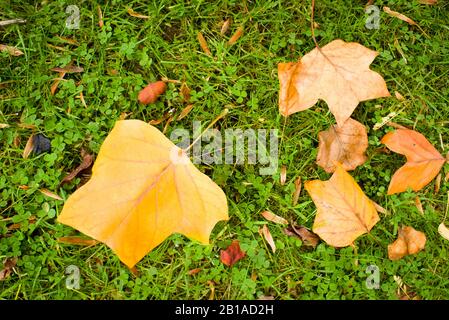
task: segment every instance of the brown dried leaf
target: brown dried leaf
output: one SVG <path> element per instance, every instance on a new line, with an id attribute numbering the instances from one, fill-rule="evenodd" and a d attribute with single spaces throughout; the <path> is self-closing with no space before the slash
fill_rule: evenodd
<path id="1" fill-rule="evenodd" d="M 182 110 L 180 114 L 176 120 L 180 120 L 187 116 L 193 108 L 194 105 L 192 104 L 187 105 L 183 110 Z"/>
<path id="2" fill-rule="evenodd" d="M 8 258 L 4 260 L 3 264 L 3 268 L 4 269 L 0 270 L 0 281 L 4 280 L 9 277 L 17 263 L 18 259 L 19 258 Z"/>
<path id="3" fill-rule="evenodd" d="M 54 95 L 56 92 L 58 86 L 60 82 L 64 77 L 66 73 L 67 72 L 60 72 L 58 78 L 54 79 L 54 81 L 50 89 L 51 95 Z"/>
<path id="4" fill-rule="evenodd" d="M 188 103 L 191 97 L 190 93 L 190 89 L 186 83 L 187 82 L 183 82 L 180 89 L 181 95 L 184 101 Z"/>
<path id="5" fill-rule="evenodd" d="M 403 97 L 402 93 L 401 95 L 398 91 L 395 91 L 394 94 L 397 100 L 398 99 L 399 101 L 403 101 L 407 100 Z"/>
<path id="6" fill-rule="evenodd" d="M 417 208 L 420 213 L 420 214 L 424 215 L 424 210 L 420 199 L 419 196 L 416 196 L 414 200 L 416 208 Z"/>
<path id="7" fill-rule="evenodd" d="M 92 165 L 94 157 L 83 149 L 81 149 L 81 153 L 82 161 L 80 165 L 79 165 L 69 174 L 61 181 L 60 185 L 71 181 L 82 171 L 88 168 Z"/>
<path id="8" fill-rule="evenodd" d="M 275 214 L 268 211 L 265 211 L 261 212 L 261 214 L 266 220 L 279 224 L 284 224 L 284 225 L 288 224 L 288 221 L 285 219 Z"/>
<path id="9" fill-rule="evenodd" d="M 246 256 L 246 253 L 240 249 L 239 241 L 238 240 L 234 240 L 229 247 L 225 250 L 221 250 L 220 257 L 220 261 L 227 266 L 231 267 L 240 260 Z"/>
<path id="10" fill-rule="evenodd" d="M 299 197 L 302 187 L 302 182 L 301 177 L 298 177 L 295 181 L 295 190 L 293 195 L 292 202 L 293 206 L 296 206 L 298 202 Z"/>
<path id="11" fill-rule="evenodd" d="M 436 178 L 435 182 L 434 193 L 437 194 L 440 190 L 442 175 L 440 172 Z"/>
<path id="12" fill-rule="evenodd" d="M 236 31 L 228 41 L 227 44 L 230 46 L 236 43 L 241 36 L 242 36 L 243 32 L 243 26 L 239 26 Z"/>
<path id="13" fill-rule="evenodd" d="M 131 16 L 138 18 L 144 19 L 148 19 L 151 17 L 144 15 L 143 15 L 134 11 L 132 8 L 128 8 L 130 9 L 127 9 L 127 13 Z"/>
<path id="14" fill-rule="evenodd" d="M 276 251 L 276 247 L 272 236 L 267 226 L 265 225 L 259 229 L 259 234 L 261 234 L 265 239 L 271 248 L 274 254 Z"/>
<path id="15" fill-rule="evenodd" d="M 302 241 L 304 245 L 313 247 L 314 248 L 318 245 L 319 241 L 320 241 L 319 236 L 312 232 L 307 228 L 303 226 L 299 226 L 294 223 L 287 228 L 283 230 L 284 233 L 289 236 L 293 236 L 298 238 Z"/>
<path id="16" fill-rule="evenodd" d="M 52 192 L 45 188 L 42 188 L 38 190 L 44 195 L 48 197 L 52 198 L 56 200 L 60 200 L 63 201 L 63 199 L 58 195 Z"/>
<path id="17" fill-rule="evenodd" d="M 84 71 L 84 69 L 85 68 L 76 66 L 70 65 L 68 65 L 64 67 L 57 67 L 50 69 L 52 71 L 62 73 L 80 73 Z"/>
<path id="18" fill-rule="evenodd" d="M 201 268 L 196 268 L 188 271 L 188 275 L 194 275 L 200 272 L 201 270 Z"/>
<path id="19" fill-rule="evenodd" d="M 280 185 L 285 185 L 286 180 L 287 170 L 286 166 L 285 165 L 281 167 L 280 176 Z"/>
<path id="20" fill-rule="evenodd" d="M 94 239 L 90 239 L 78 236 L 68 236 L 64 237 L 61 237 L 57 239 L 60 243 L 73 245 L 88 246 L 93 246 L 99 243 L 98 241 Z"/>
<path id="21" fill-rule="evenodd" d="M 384 12 L 393 17 L 397 18 L 410 24 L 411 25 L 416 25 L 418 24 L 408 17 L 398 12 L 392 10 L 388 7 L 384 6 L 383 9 Z"/>
<path id="22" fill-rule="evenodd" d="M 206 39 L 204 37 L 201 32 L 198 32 L 197 37 L 201 48 L 206 55 L 211 56 L 211 53 L 208 47 Z"/>
<path id="23" fill-rule="evenodd" d="M 19 56 L 24 54 L 24 53 L 15 47 L 5 45 L 1 44 L 0 45 L 0 51 L 5 52 L 12 56 Z"/>
<path id="24" fill-rule="evenodd" d="M 100 28 L 103 28 L 104 24 L 102 11 L 100 6 L 97 6 L 98 16 L 99 20 L 98 24 Z"/>
<path id="25" fill-rule="evenodd" d="M 224 21 L 220 31 L 221 36 L 223 36 L 229 29 L 231 23 L 231 19 L 226 19 L 228 20 Z"/>
<path id="26" fill-rule="evenodd" d="M 24 149 L 22 155 L 24 159 L 27 159 L 31 153 L 34 147 L 34 136 L 32 133 L 28 139 Z"/>
<path id="27" fill-rule="evenodd" d="M 421 4 L 432 5 L 437 4 L 437 0 L 419 0 L 420 5 Z"/>
<path id="28" fill-rule="evenodd" d="M 353 170 L 358 166 L 364 163 L 367 159 L 365 152 L 368 146 L 368 139 L 365 126 L 353 119 L 349 118 L 343 125 L 344 126 L 333 125 L 328 130 L 319 132 L 319 148 L 317 158 L 317 164 L 327 172 L 330 173 L 335 171 L 336 167 L 335 163 L 340 162 L 346 171 Z"/>
<path id="29" fill-rule="evenodd" d="M 388 256 L 390 260 L 398 260 L 407 255 L 415 254 L 424 249 L 426 241 L 426 237 L 424 233 L 420 232 L 409 226 L 406 226 L 399 229 L 398 234 L 398 239 L 388 246 Z"/>

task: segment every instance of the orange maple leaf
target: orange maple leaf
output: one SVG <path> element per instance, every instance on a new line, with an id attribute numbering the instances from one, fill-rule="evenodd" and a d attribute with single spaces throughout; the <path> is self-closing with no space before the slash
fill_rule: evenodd
<path id="1" fill-rule="evenodd" d="M 359 102 L 380 97 L 390 96 L 384 80 L 380 74 L 369 69 L 369 66 L 378 53 L 354 42 L 348 43 L 338 39 L 320 48 L 316 48 L 302 57 L 298 63 L 279 63 L 278 68 L 278 75 L 280 83 L 279 109 L 282 115 L 287 116 L 296 112 L 305 110 L 317 103 L 318 99 L 323 99 L 328 105 L 330 110 L 336 118 L 338 125 L 342 125 L 349 118 Z"/>
<path id="2" fill-rule="evenodd" d="M 426 241 L 426 237 L 424 233 L 416 230 L 410 226 L 406 226 L 400 228 L 398 232 L 398 239 L 388 246 L 388 256 L 390 260 L 398 260 L 407 255 L 415 254 L 424 249 Z"/>
<path id="3" fill-rule="evenodd" d="M 362 190 L 352 177 L 343 169 L 342 165 L 337 163 L 336 171 L 328 181 L 315 180 L 306 182 L 305 187 L 317 207 L 317 214 L 313 226 L 313 232 L 330 245 L 337 247 L 344 247 L 350 245 L 361 235 L 369 232 L 375 224 L 380 220 L 372 201 L 364 194 Z"/>
<path id="4" fill-rule="evenodd" d="M 405 155 L 407 159 L 406 164 L 396 171 L 391 180 L 388 190 L 389 195 L 406 191 L 409 188 L 417 191 L 421 189 L 434 179 L 439 172 L 446 161 L 442 155 L 437 151 L 421 133 L 408 129 L 399 129 L 388 133 L 382 138 L 381 143 L 385 144 L 389 149 L 397 153 Z"/>
<path id="5" fill-rule="evenodd" d="M 79 230 L 87 235 L 108 245 L 130 269 L 149 252 L 173 233 L 180 233 L 205 244 L 209 244 L 209 236 L 215 224 L 220 220 L 228 220 L 228 211 L 226 197 L 222 190 L 208 177 L 202 173 L 192 164 L 187 156 L 157 129 L 139 120 L 123 120 L 118 122 L 103 143 L 92 170 L 92 177 L 88 182 L 69 197 L 57 221 Z"/>

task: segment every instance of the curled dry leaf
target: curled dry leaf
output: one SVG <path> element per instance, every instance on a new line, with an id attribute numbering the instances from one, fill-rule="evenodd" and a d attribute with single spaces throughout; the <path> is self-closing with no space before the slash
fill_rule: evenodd
<path id="1" fill-rule="evenodd" d="M 419 3 L 422 4 L 432 5 L 437 4 L 437 0 L 419 0 Z"/>
<path id="2" fill-rule="evenodd" d="M 91 246 L 95 245 L 99 243 L 97 240 L 91 239 L 86 238 L 77 236 L 65 236 L 67 237 L 62 237 L 58 238 L 58 242 L 65 244 L 75 245 L 86 246 Z"/>
<path id="3" fill-rule="evenodd" d="M 384 6 L 383 9 L 384 12 L 393 17 L 397 18 L 410 24 L 411 25 L 418 25 L 413 20 L 406 16 L 398 12 L 392 10 L 388 7 Z"/>
<path id="4" fill-rule="evenodd" d="M 138 97 L 139 102 L 143 104 L 148 104 L 156 102 L 159 96 L 166 91 L 166 86 L 165 82 L 162 81 L 158 81 L 153 83 L 148 84 L 145 88 L 140 91 Z"/>
<path id="5" fill-rule="evenodd" d="M 424 215 L 424 211 L 422 203 L 419 197 L 420 196 L 416 196 L 414 200 L 415 205 L 421 215 Z"/>
<path id="6" fill-rule="evenodd" d="M 398 239 L 388 246 L 388 256 L 390 260 L 398 260 L 407 255 L 415 254 L 424 249 L 426 241 L 426 237 L 424 233 L 420 232 L 409 226 L 406 226 L 399 229 L 398 234 Z"/>
<path id="7" fill-rule="evenodd" d="M 201 268 L 194 268 L 196 269 L 192 269 L 188 271 L 188 275 L 194 275 L 200 272 L 201 270 Z"/>
<path id="8" fill-rule="evenodd" d="M 375 224 L 380 220 L 372 201 L 364 194 L 362 190 L 352 177 L 346 172 L 340 164 L 337 164 L 336 170 L 332 176 L 328 181 L 315 180 L 306 182 L 305 187 L 317 207 L 317 212 L 312 231 L 317 234 L 327 243 L 335 247 L 344 247 L 350 245 L 361 235 L 369 232 Z"/>
<path id="9" fill-rule="evenodd" d="M 286 181 L 287 171 L 287 169 L 285 165 L 281 167 L 280 174 L 280 185 L 285 185 Z"/>
<path id="10" fill-rule="evenodd" d="M 274 254 L 276 252 L 276 248 L 273 237 L 272 236 L 267 226 L 265 225 L 259 229 L 259 234 L 261 234 L 265 239 L 271 248 Z"/>
<path id="11" fill-rule="evenodd" d="M 285 219 L 269 211 L 264 211 L 260 213 L 266 220 L 279 224 L 284 224 L 284 225 L 288 224 L 288 221 Z"/>
<path id="12" fill-rule="evenodd" d="M 16 265 L 18 260 L 17 258 L 6 258 L 3 263 L 3 268 L 4 269 L 0 270 L 0 281 L 7 279 L 11 274 L 13 270 L 13 269 Z"/>
<path id="13" fill-rule="evenodd" d="M 63 80 L 64 76 L 65 76 L 66 72 L 60 72 L 58 78 L 56 79 L 54 79 L 54 81 L 50 89 L 51 95 L 54 95 L 56 92 L 58 86 L 61 80 Z"/>
<path id="14" fill-rule="evenodd" d="M 177 118 L 176 120 L 180 120 L 187 116 L 193 108 L 194 105 L 192 104 L 187 105 L 183 110 L 182 110 L 180 114 Z"/>
<path id="15" fill-rule="evenodd" d="M 76 168 L 61 181 L 60 185 L 71 181 L 82 171 L 88 168 L 92 165 L 94 157 L 83 149 L 81 149 L 81 153 L 82 161 Z"/>
<path id="16" fill-rule="evenodd" d="M 128 8 L 127 11 L 127 13 L 131 16 L 138 18 L 144 19 L 148 19 L 151 17 L 135 12 L 132 8 Z"/>
<path id="17" fill-rule="evenodd" d="M 14 56 L 19 56 L 24 54 L 24 53 L 15 47 L 5 45 L 1 44 L 0 45 L 0 51 L 3 52 L 7 52 L 9 55 Z"/>
<path id="18" fill-rule="evenodd" d="M 319 49 L 316 48 L 302 57 L 298 63 L 279 63 L 278 68 L 278 75 L 280 83 L 279 104 L 280 113 L 285 116 L 308 109 L 317 103 L 320 98 L 328 104 L 330 110 L 335 117 L 338 125 L 342 125 L 349 118 L 359 102 L 381 97 L 386 97 L 390 95 L 385 82 L 381 75 L 369 69 L 369 66 L 378 53 L 354 42 L 348 43 L 337 39 Z"/>
<path id="19" fill-rule="evenodd" d="M 238 40 L 243 34 L 243 26 L 239 26 L 236 31 L 231 37 L 228 41 L 227 44 L 230 46 L 236 43 Z"/>
<path id="20" fill-rule="evenodd" d="M 99 18 L 98 24 L 100 28 L 103 28 L 104 24 L 103 18 L 103 14 L 100 6 L 98 4 L 97 8 L 98 16 L 98 20 Z"/>
<path id="21" fill-rule="evenodd" d="M 206 55 L 211 56 L 211 53 L 209 48 L 208 47 L 206 39 L 204 37 L 201 32 L 198 32 L 197 37 L 198 40 L 201 48 Z"/>
<path id="22" fill-rule="evenodd" d="M 190 93 L 190 89 L 187 84 L 186 82 L 183 82 L 181 86 L 180 92 L 182 97 L 184 101 L 188 103 L 189 102 L 191 97 Z"/>
<path id="23" fill-rule="evenodd" d="M 341 163 L 343 167 L 346 171 L 353 170 L 358 166 L 364 164 L 367 158 L 365 152 L 368 146 L 368 138 L 365 126 L 354 119 L 349 118 L 342 126 L 332 125 L 328 130 L 319 132 L 319 143 L 317 159 L 317 164 L 329 173 L 334 172 L 336 167 L 335 164 L 337 162 Z"/>
<path id="24" fill-rule="evenodd" d="M 246 256 L 245 252 L 241 250 L 238 240 L 233 240 L 233 241 L 230 246 L 226 249 L 225 250 L 221 250 L 220 257 L 220 261 L 224 264 L 229 267 L 231 267 L 240 260 Z"/>
<path id="25" fill-rule="evenodd" d="M 435 181 L 434 192 L 436 194 L 440 191 L 442 175 L 440 172 L 437 176 Z"/>
<path id="26" fill-rule="evenodd" d="M 410 188 L 416 191 L 420 190 L 434 179 L 438 174 L 445 162 L 443 157 L 430 143 L 421 133 L 408 129 L 399 129 L 388 133 L 382 138 L 381 143 L 385 144 L 389 149 L 397 153 L 405 155 L 407 159 L 407 163 L 395 172 L 391 180 L 388 190 L 388 195 L 403 192 Z"/>
<path id="27" fill-rule="evenodd" d="M 293 223 L 287 228 L 283 230 L 284 233 L 289 236 L 293 236 L 297 237 L 302 241 L 304 245 L 313 247 L 314 248 L 317 246 L 320 240 L 318 235 L 312 232 L 307 228 L 303 226 L 299 226 Z"/>
<path id="28" fill-rule="evenodd" d="M 295 206 L 297 205 L 299 197 L 302 187 L 302 182 L 301 177 L 298 177 L 295 181 L 295 190 L 293 194 L 292 201 L 292 205 Z"/>
<path id="29" fill-rule="evenodd" d="M 49 70 L 57 72 L 62 73 L 80 73 L 84 71 L 84 68 L 76 66 L 70 65 L 68 65 L 64 67 L 56 67 Z"/>
<path id="30" fill-rule="evenodd" d="M 449 240 L 449 230 L 445 225 L 444 223 L 441 223 L 438 228 L 438 232 L 444 239 Z"/>
<path id="31" fill-rule="evenodd" d="M 33 150 L 34 146 L 34 135 L 30 135 L 30 137 L 28 139 L 22 154 L 22 157 L 25 159 L 27 159 Z"/>
<path id="32" fill-rule="evenodd" d="M 157 129 L 140 120 L 123 120 L 117 122 L 103 143 L 93 167 L 91 179 L 68 198 L 58 218 L 58 222 L 71 226 L 92 238 L 107 244 L 130 269 L 150 251 L 161 243 L 173 233 L 179 233 L 208 245 L 211 231 L 218 221 L 228 219 L 228 209 L 225 193 L 211 179 L 199 171 L 191 162 L 185 152 L 177 147 Z"/>

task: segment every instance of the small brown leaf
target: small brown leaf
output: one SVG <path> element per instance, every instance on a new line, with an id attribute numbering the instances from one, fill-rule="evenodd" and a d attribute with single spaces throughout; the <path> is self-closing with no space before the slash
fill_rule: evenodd
<path id="1" fill-rule="evenodd" d="M 201 268 L 196 268 L 188 271 L 188 275 L 194 275 L 200 272 L 201 270 Z"/>
<path id="2" fill-rule="evenodd" d="M 436 178 L 435 182 L 434 193 L 437 194 L 440 190 L 442 175 L 440 172 Z"/>
<path id="3" fill-rule="evenodd" d="M 232 20 L 228 19 L 227 20 L 223 22 L 220 32 L 221 36 L 223 36 L 229 29 L 231 21 Z"/>
<path id="4" fill-rule="evenodd" d="M 58 195 L 48 190 L 48 189 L 43 188 L 38 190 L 40 191 L 40 192 L 46 196 L 52 198 L 56 200 L 60 200 L 63 201 L 63 199 Z"/>
<path id="5" fill-rule="evenodd" d="M 64 77 L 66 73 L 67 72 L 60 72 L 58 78 L 54 79 L 54 81 L 50 89 L 51 95 L 54 95 L 56 92 L 58 86 L 60 82 Z"/>
<path id="6" fill-rule="evenodd" d="M 384 6 L 383 9 L 384 12 L 393 17 L 397 18 L 410 24 L 411 25 L 418 25 L 413 20 L 406 16 L 398 12 L 392 10 L 388 7 Z"/>
<path id="7" fill-rule="evenodd" d="M 432 5 L 437 4 L 437 0 L 419 0 L 420 5 L 421 4 Z"/>
<path id="8" fill-rule="evenodd" d="M 193 108 L 194 105 L 192 104 L 187 105 L 183 110 L 182 110 L 180 114 L 176 120 L 180 120 L 184 118 L 184 117 L 188 115 Z"/>
<path id="9" fill-rule="evenodd" d="M 77 236 L 65 236 L 67 237 L 62 237 L 58 238 L 58 242 L 65 244 L 73 245 L 88 246 L 93 246 L 99 243 L 97 240 L 91 239 L 86 238 Z"/>
<path id="10" fill-rule="evenodd" d="M 102 11 L 100 6 L 97 6 L 98 16 L 99 21 L 98 24 L 101 29 L 103 28 L 104 24 Z"/>
<path id="11" fill-rule="evenodd" d="M 405 99 L 402 94 L 401 94 L 397 91 L 395 91 L 394 94 L 397 100 L 398 99 L 400 101 L 404 101 Z"/>
<path id="12" fill-rule="evenodd" d="M 5 45 L 1 44 L 0 45 L 0 51 L 5 52 L 12 56 L 19 56 L 24 54 L 24 53 L 15 47 Z"/>
<path id="13" fill-rule="evenodd" d="M 166 86 L 165 82 L 161 81 L 159 81 L 152 83 L 148 84 L 145 88 L 140 91 L 138 97 L 139 102 L 143 104 L 148 104 L 156 102 L 156 101 L 160 95 L 166 91 Z"/>
<path id="14" fill-rule="evenodd" d="M 221 250 L 220 257 L 220 261 L 224 264 L 229 267 L 231 267 L 240 260 L 246 256 L 245 252 L 241 250 L 238 240 L 234 240 L 229 247 L 225 250 Z"/>
<path id="15" fill-rule="evenodd" d="M 184 101 L 184 102 L 188 103 L 191 97 L 190 94 L 190 89 L 186 83 L 187 82 L 183 82 L 180 89 L 181 95 Z"/>
<path id="16" fill-rule="evenodd" d="M 134 11 L 132 8 L 128 8 L 130 9 L 127 9 L 127 13 L 131 16 L 138 18 L 144 19 L 148 19 L 151 17 L 144 15 L 143 15 Z"/>
<path id="17" fill-rule="evenodd" d="M 268 211 L 264 211 L 260 213 L 266 220 L 279 224 L 284 224 L 284 225 L 288 224 L 288 222 L 287 220 Z"/>
<path id="18" fill-rule="evenodd" d="M 287 170 L 286 166 L 282 166 L 281 168 L 280 175 L 280 185 L 285 185 L 286 180 Z"/>
<path id="19" fill-rule="evenodd" d="M 12 272 L 14 267 L 16 266 L 18 259 L 19 258 L 8 258 L 4 260 L 3 264 L 3 268 L 4 269 L 0 270 L 0 281 L 2 281 L 8 278 Z"/>
<path id="20" fill-rule="evenodd" d="M 317 246 L 320 240 L 318 235 L 312 232 L 307 228 L 303 226 L 299 226 L 293 223 L 287 229 L 292 232 L 298 237 L 299 237 L 306 246 L 310 246 L 314 248 Z"/>
<path id="21" fill-rule="evenodd" d="M 265 225 L 259 229 L 259 234 L 263 236 L 271 248 L 274 254 L 276 251 L 276 247 L 272 236 L 267 226 Z"/>
<path id="22" fill-rule="evenodd" d="M 424 215 L 424 210 L 420 199 L 419 196 L 416 196 L 414 200 L 416 208 L 417 208 L 421 215 Z"/>
<path id="23" fill-rule="evenodd" d="M 57 67 L 50 69 L 52 71 L 62 73 L 80 73 L 84 71 L 84 68 L 76 66 L 68 65 L 64 67 Z"/>
<path id="24" fill-rule="evenodd" d="M 398 239 L 388 246 L 388 256 L 390 260 L 398 260 L 407 255 L 415 254 L 424 249 L 426 241 L 426 237 L 424 233 L 420 232 L 409 226 L 406 226 L 399 229 L 398 234 Z"/>
<path id="25" fill-rule="evenodd" d="M 298 202 L 299 197 L 302 187 L 302 182 L 301 177 L 298 177 L 295 181 L 295 190 L 293 195 L 292 202 L 293 206 L 296 206 Z"/>
<path id="26" fill-rule="evenodd" d="M 210 294 L 208 299 L 210 300 L 214 300 L 215 296 L 215 283 L 213 281 L 209 280 L 208 279 L 207 283 L 209 286 L 210 290 Z"/>
<path id="27" fill-rule="evenodd" d="M 81 149 L 81 153 L 82 161 L 80 165 L 79 165 L 69 174 L 61 181 L 60 185 L 64 185 L 63 184 L 71 181 L 82 171 L 88 168 L 92 165 L 94 156 L 88 153 L 83 149 Z"/>
<path id="28" fill-rule="evenodd" d="M 239 26 L 236 31 L 228 41 L 227 44 L 230 46 L 236 43 L 241 36 L 242 36 L 243 32 L 243 26 Z"/>
<path id="29" fill-rule="evenodd" d="M 201 32 L 198 32 L 197 37 L 201 48 L 206 55 L 211 56 L 211 53 L 208 47 L 206 39 L 204 37 Z"/>
<path id="30" fill-rule="evenodd" d="M 353 119 L 349 118 L 342 126 L 332 125 L 330 129 L 319 132 L 319 148 L 317 158 L 317 164 L 327 172 L 330 173 L 335 171 L 336 167 L 335 163 L 340 162 L 346 171 L 354 169 L 365 162 L 367 158 L 365 152 L 368 146 L 368 139 L 365 126 Z"/>
<path id="31" fill-rule="evenodd" d="M 32 133 L 28 139 L 24 149 L 22 155 L 24 159 L 27 159 L 31 153 L 34 147 L 34 136 Z"/>

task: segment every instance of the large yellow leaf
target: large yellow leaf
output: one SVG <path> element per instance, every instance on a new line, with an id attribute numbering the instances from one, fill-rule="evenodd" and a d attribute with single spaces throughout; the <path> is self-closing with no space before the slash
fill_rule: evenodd
<path id="1" fill-rule="evenodd" d="M 330 110 L 336 118 L 338 125 L 342 126 L 351 115 L 359 102 L 380 97 L 385 97 L 390 95 L 385 82 L 381 75 L 368 68 L 378 53 L 357 43 L 348 43 L 337 39 L 319 49 L 316 48 L 302 57 L 298 63 L 279 63 L 278 68 L 278 75 L 280 83 L 279 109 L 282 115 L 287 116 L 296 112 L 305 110 L 317 103 L 318 99 L 323 99 L 328 105 Z"/>
<path id="2" fill-rule="evenodd" d="M 389 195 L 406 191 L 408 187 L 416 191 L 420 190 L 435 178 L 446 161 L 442 155 L 437 151 L 423 135 L 413 130 L 407 129 L 399 129 L 388 133 L 382 138 L 381 142 L 387 146 L 391 150 L 397 153 L 405 155 L 407 159 L 406 164 L 396 171 L 391 180 L 388 190 Z"/>
<path id="3" fill-rule="evenodd" d="M 305 187 L 317 207 L 317 213 L 313 227 L 313 232 L 319 235 L 327 244 L 337 247 L 344 247 L 350 245 L 361 235 L 369 232 L 374 225 L 379 221 L 379 217 L 375 208 L 371 200 L 364 194 L 362 190 L 352 177 L 342 168 L 341 164 L 337 164 L 336 170 L 332 176 L 328 181 L 313 180 L 305 182 Z"/>
<path id="4" fill-rule="evenodd" d="M 103 143 L 92 170 L 92 178 L 72 195 L 67 200 L 58 221 L 79 230 L 87 235 L 108 245 L 128 267 L 132 267 L 150 251 L 173 233 L 180 233 L 206 244 L 209 242 L 209 236 L 215 224 L 220 220 L 228 220 L 228 211 L 226 197 L 222 190 L 209 178 L 198 170 L 190 161 L 187 156 L 157 129 L 139 120 L 124 120 L 118 122 Z"/>

